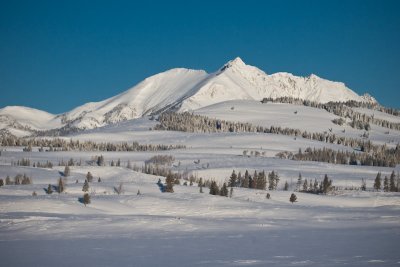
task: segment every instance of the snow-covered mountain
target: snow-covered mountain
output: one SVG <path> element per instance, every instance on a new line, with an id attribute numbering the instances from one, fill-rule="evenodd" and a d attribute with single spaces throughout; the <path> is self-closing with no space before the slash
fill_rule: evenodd
<path id="1" fill-rule="evenodd" d="M 261 100 L 265 97 L 294 97 L 323 103 L 331 101 L 345 101 L 349 100 L 364 101 L 376 101 L 372 96 L 360 96 L 340 82 L 334 82 L 323 79 L 313 74 L 307 77 L 300 77 L 287 73 L 277 73 L 270 75 L 253 66 L 247 65 L 239 58 L 230 61 L 217 71 L 209 74 L 201 70 L 193 70 L 181 68 L 173 69 L 150 77 L 128 90 L 118 95 L 102 101 L 85 104 L 63 114 L 55 115 L 45 112 L 23 107 L 7 107 L 0 110 L 0 128 L 8 127 L 27 130 L 45 130 L 63 127 L 85 129 L 91 129 L 109 124 L 141 117 L 145 115 L 156 114 L 171 109 L 182 111 L 195 110 L 210 105 L 230 100 Z"/>

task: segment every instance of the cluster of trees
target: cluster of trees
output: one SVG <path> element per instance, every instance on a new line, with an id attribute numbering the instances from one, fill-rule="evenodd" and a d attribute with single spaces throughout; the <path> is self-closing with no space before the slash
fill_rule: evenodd
<path id="1" fill-rule="evenodd" d="M 197 115 L 188 112 L 178 113 L 172 113 L 165 113 L 161 114 L 158 118 L 159 124 L 155 126 L 154 130 L 169 130 L 173 131 L 194 132 L 208 133 L 223 132 L 261 132 L 263 131 L 262 127 L 256 127 L 249 123 L 233 122 L 226 121 L 209 118 L 205 116 Z"/>
<path id="2" fill-rule="evenodd" d="M 240 170 L 237 175 L 234 169 L 229 179 L 228 186 L 231 187 L 239 187 L 255 189 L 266 190 L 267 186 L 269 190 L 276 190 L 278 185 L 279 179 L 279 175 L 274 171 L 268 174 L 268 180 L 265 171 L 259 172 L 255 171 L 252 177 L 249 173 L 247 169 L 242 177 Z"/>
<path id="3" fill-rule="evenodd" d="M 359 107 L 382 111 L 394 115 L 399 115 L 400 111 L 394 109 L 381 107 L 376 104 L 370 103 L 353 101 L 341 102 L 336 102 L 320 103 L 312 101 L 289 97 L 282 97 L 278 98 L 265 98 L 260 102 L 265 103 L 271 102 L 274 103 L 286 103 L 298 105 L 302 105 L 306 106 L 325 110 L 338 116 L 351 119 L 350 126 L 354 128 L 369 130 L 370 128 L 370 124 L 372 124 L 391 129 L 400 130 L 400 123 L 396 123 L 381 119 L 376 118 L 356 111 L 351 108 Z"/>
<path id="4" fill-rule="evenodd" d="M 260 126 L 254 126 L 248 123 L 231 122 L 218 120 L 199 115 L 195 115 L 188 112 L 182 113 L 164 113 L 159 116 L 159 124 L 155 127 L 160 130 L 169 130 L 191 132 L 250 132 L 269 133 L 300 137 L 307 139 L 334 144 L 358 148 L 365 152 L 390 152 L 385 145 L 375 145 L 369 140 L 340 136 L 329 132 L 317 133 L 313 133 L 296 129 L 271 126 L 268 129 Z"/>
<path id="5" fill-rule="evenodd" d="M 400 145 L 397 145 L 396 148 L 392 148 L 383 150 L 377 152 L 363 153 L 360 152 L 338 151 L 328 148 L 315 149 L 307 148 L 303 153 L 300 148 L 298 153 L 286 152 L 288 151 L 276 153 L 276 156 L 280 158 L 303 161 L 311 161 L 324 162 L 336 164 L 355 165 L 371 166 L 394 167 L 400 163 Z"/>
<path id="6" fill-rule="evenodd" d="M 304 182 L 300 173 L 298 178 L 296 191 L 300 192 L 316 194 L 327 194 L 333 190 L 334 190 L 334 188 L 332 180 L 328 178 L 327 174 L 325 174 L 324 178 L 322 181 L 318 181 L 315 178 L 313 182 L 311 178 L 309 181 L 305 178 Z"/>
<path id="7" fill-rule="evenodd" d="M 25 174 L 18 174 L 14 177 L 13 181 L 8 175 L 4 180 L 2 179 L 0 179 L 0 186 L 9 185 L 27 185 L 32 184 L 32 178 L 28 176 Z"/>
<path id="8" fill-rule="evenodd" d="M 131 143 L 124 142 L 120 143 L 98 143 L 90 141 L 68 140 L 57 138 L 52 139 L 36 138 L 29 138 L 17 137 L 10 133 L 0 135 L 0 146 L 23 146 L 25 147 L 24 151 L 31 151 L 33 147 L 39 147 L 39 151 L 49 151 L 47 152 L 56 151 L 160 151 L 176 149 L 183 149 L 187 147 L 183 145 L 148 144 L 140 144 L 135 141 Z"/>
<path id="9" fill-rule="evenodd" d="M 217 195 L 221 196 L 228 197 L 228 188 L 226 183 L 223 183 L 222 187 L 220 189 L 218 185 L 215 181 L 211 181 L 211 183 L 209 189 L 210 189 L 209 194 L 213 195 Z M 231 186 L 231 190 L 229 195 L 232 196 L 233 192 L 233 188 Z"/>
<path id="10" fill-rule="evenodd" d="M 378 172 L 378 173 L 374 181 L 374 185 L 373 186 L 375 190 L 379 191 L 383 189 L 384 192 L 400 192 L 400 176 L 398 175 L 396 180 L 396 176 L 394 171 L 392 171 L 392 172 L 389 179 L 386 175 L 382 182 L 382 177 L 381 172 Z"/>
<path id="11" fill-rule="evenodd" d="M 145 161 L 145 164 L 164 165 L 171 166 L 175 159 L 173 156 L 169 155 L 156 155 Z"/>

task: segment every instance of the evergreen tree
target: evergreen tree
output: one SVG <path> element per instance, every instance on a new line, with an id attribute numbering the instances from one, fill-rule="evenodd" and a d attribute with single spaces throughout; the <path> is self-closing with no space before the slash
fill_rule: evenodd
<path id="1" fill-rule="evenodd" d="M 235 170 L 233 170 L 231 176 L 230 175 L 229 185 L 228 183 L 229 187 L 233 187 L 236 186 L 237 180 L 237 176 L 235 172 Z"/>
<path id="2" fill-rule="evenodd" d="M 259 176 L 257 172 L 258 171 L 255 171 L 253 176 L 251 188 L 256 189 L 258 188 L 258 182 Z"/>
<path id="3" fill-rule="evenodd" d="M 284 187 L 284 191 L 288 191 L 289 187 L 289 185 L 287 181 L 286 180 Z"/>
<path id="4" fill-rule="evenodd" d="M 86 176 L 86 180 L 89 182 L 92 182 L 93 180 L 93 174 L 92 176 L 91 172 L 88 172 Z"/>
<path id="5" fill-rule="evenodd" d="M 223 185 L 220 191 L 220 196 L 223 196 L 228 197 L 228 189 L 226 183 L 223 183 Z"/>
<path id="6" fill-rule="evenodd" d="M 203 193 L 203 185 L 201 183 L 199 191 L 201 193 Z"/>
<path id="7" fill-rule="evenodd" d="M 269 190 L 276 190 L 277 186 L 278 186 L 279 178 L 278 174 L 273 171 L 272 172 L 268 174 L 268 179 L 269 187 L 268 185 Z"/>
<path id="8" fill-rule="evenodd" d="M 203 180 L 201 176 L 198 183 L 199 188 L 200 187 L 204 186 L 203 185 Z"/>
<path id="9" fill-rule="evenodd" d="M 99 182 L 101 182 L 101 178 L 99 176 L 98 181 Z"/>
<path id="10" fill-rule="evenodd" d="M 387 176 L 386 175 L 384 179 L 383 186 L 384 192 L 389 192 L 389 180 Z"/>
<path id="11" fill-rule="evenodd" d="M 298 181 L 297 179 L 297 184 L 296 191 L 300 191 L 301 189 L 302 184 L 303 186 L 302 177 L 301 172 L 300 174 L 299 172 Z"/>
<path id="12" fill-rule="evenodd" d="M 241 187 L 243 182 L 243 178 L 241 172 L 239 171 L 237 179 L 237 184 L 234 186 L 238 187 Z"/>
<path id="13" fill-rule="evenodd" d="M 104 166 L 104 159 L 103 155 L 102 155 L 98 157 L 97 160 L 97 165 L 100 166 Z"/>
<path id="14" fill-rule="evenodd" d="M 138 188 L 137 195 L 141 195 L 140 189 L 139 190 Z"/>
<path id="15" fill-rule="evenodd" d="M 90 195 L 88 193 L 84 193 L 83 199 L 83 203 L 86 207 L 86 205 L 91 203 Z"/>
<path id="16" fill-rule="evenodd" d="M 0 187 L 3 186 L 4 186 L 4 180 L 2 179 L 0 179 Z"/>
<path id="17" fill-rule="evenodd" d="M 249 188 L 249 174 L 247 170 L 246 169 L 243 182 L 242 187 L 247 188 Z"/>
<path id="18" fill-rule="evenodd" d="M 60 193 L 64 192 L 65 188 L 65 184 L 64 180 L 60 177 L 58 181 L 58 183 L 57 192 Z"/>
<path id="19" fill-rule="evenodd" d="M 328 174 L 325 174 L 324 179 L 322 183 L 322 193 L 326 194 L 330 192 L 332 189 L 332 180 L 329 180 L 328 176 L 326 175 Z"/>
<path id="20" fill-rule="evenodd" d="M 170 172 L 169 172 L 166 178 L 166 183 L 165 192 L 173 193 L 174 192 L 173 188 L 174 184 L 174 180 L 175 180 L 172 173 Z"/>
<path id="21" fill-rule="evenodd" d="M 375 179 L 374 184 L 374 189 L 379 191 L 380 189 L 381 191 L 381 174 L 379 171 Z"/>
<path id="22" fill-rule="evenodd" d="M 395 174 L 394 170 L 393 170 L 390 176 L 390 180 L 389 191 L 394 192 L 398 191 L 397 190 L 397 188 L 395 180 Z"/>
<path id="23" fill-rule="evenodd" d="M 308 183 L 307 179 L 305 179 L 303 185 L 303 192 L 307 192 L 308 190 Z"/>
<path id="24" fill-rule="evenodd" d="M 12 184 L 11 179 L 9 176 L 7 176 L 5 181 L 6 183 L 6 185 L 11 185 Z"/>
<path id="25" fill-rule="evenodd" d="M 212 181 L 210 187 L 210 192 L 208 192 L 212 195 L 219 195 L 219 188 L 216 182 L 214 181 Z"/>
<path id="26" fill-rule="evenodd" d="M 120 167 L 121 163 L 119 158 L 116 164 L 117 167 Z"/>
<path id="27" fill-rule="evenodd" d="M 265 172 L 264 170 L 258 174 L 257 189 L 264 190 L 266 190 L 267 182 Z"/>
<path id="28" fill-rule="evenodd" d="M 85 180 L 82 190 L 84 192 L 88 192 L 89 190 L 89 184 L 87 180 Z"/>
<path id="29" fill-rule="evenodd" d="M 70 169 L 68 165 L 66 165 L 64 169 L 64 172 L 63 173 L 65 177 L 71 176 L 70 175 Z"/>
<path id="30" fill-rule="evenodd" d="M 233 187 L 230 188 L 229 197 L 232 198 L 233 194 Z"/>
<path id="31" fill-rule="evenodd" d="M 292 193 L 289 200 L 292 204 L 295 202 L 297 202 L 297 196 L 293 193 Z"/>
<path id="32" fill-rule="evenodd" d="M 271 197 L 270 193 L 267 193 L 266 196 L 267 199 L 270 199 Z"/>
<path id="33" fill-rule="evenodd" d="M 53 193 L 52 186 L 50 183 L 47 188 L 46 194 L 47 193 L 48 194 L 52 194 Z"/>
<path id="34" fill-rule="evenodd" d="M 362 191 L 366 191 L 366 180 L 362 178 L 361 185 L 361 189 Z"/>

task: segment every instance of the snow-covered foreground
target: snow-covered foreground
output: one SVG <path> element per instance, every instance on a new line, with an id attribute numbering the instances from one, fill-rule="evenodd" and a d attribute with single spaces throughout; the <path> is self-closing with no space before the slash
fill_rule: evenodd
<path id="1" fill-rule="evenodd" d="M 400 193 L 384 193 L 351 191 L 333 196 L 325 196 L 297 193 L 298 202 L 293 204 L 289 202 L 290 191 L 271 191 L 271 199 L 266 199 L 266 191 L 235 188 L 232 198 L 209 195 L 207 188 L 202 195 L 197 186 L 174 186 L 175 193 L 162 193 L 156 183 L 159 177 L 142 174 L 122 167 L 98 167 L 93 166 L 71 167 L 66 193 L 47 195 L 44 190 L 49 183 L 55 185 L 64 167 L 45 169 L 4 165 L 0 167 L 0 177 L 25 173 L 33 178 L 33 185 L 9 185 L 0 188 L 0 245 L 3 266 L 72 266 L 77 265 L 102 266 L 334 266 L 396 266 L 400 264 L 397 246 L 400 235 Z M 305 177 L 326 171 L 339 183 L 354 183 L 362 177 L 372 178 L 375 174 L 373 168 L 365 168 L 313 163 L 307 163 L 301 166 L 299 162 L 258 158 L 250 168 L 276 170 L 282 175 L 281 183 L 295 175 L 300 166 Z M 233 156 L 225 161 L 219 161 L 205 153 L 201 159 L 215 162 L 214 169 L 210 167 L 199 174 L 219 176 L 222 181 L 233 167 L 241 169 L 252 161 L 241 157 Z M 94 182 L 90 183 L 91 203 L 85 207 L 78 199 L 83 196 L 82 185 L 88 170 L 95 176 Z M 48 159 L 59 157 L 61 153 L 37 153 L 30 153 L 31 158 L 47 155 Z M 123 159 L 124 153 L 104 153 L 106 159 L 119 157 Z M 123 182 L 124 194 L 117 195 L 113 188 Z M 151 153 L 139 153 L 130 156 L 144 159 L 150 157 Z M 2 157 L 15 157 L 19 152 L 3 152 Z M 175 157 L 185 158 L 185 154 L 176 151 Z M 71 152 L 64 154 L 65 158 L 76 156 Z M 182 160 L 182 168 L 191 165 Z M 82 153 L 81 157 L 85 160 L 90 155 Z M 391 169 L 381 169 L 386 175 Z M 37 193 L 36 197 L 31 195 L 33 191 Z M 96 181 L 101 176 L 101 182 Z"/>
<path id="2" fill-rule="evenodd" d="M 0 187 L 0 249 L 2 253 L 1 266 L 72 266 L 77 265 L 102 266 L 400 266 L 398 243 L 400 239 L 400 193 L 372 192 L 372 186 L 378 171 L 384 177 L 400 171 L 400 166 L 393 168 L 341 165 L 313 162 L 302 162 L 275 158 L 278 152 L 304 150 L 308 147 L 353 151 L 352 148 L 297 137 L 256 133 L 191 133 L 149 130 L 158 122 L 146 117 L 78 133 L 64 138 L 83 141 L 152 144 L 185 145 L 187 149 L 151 152 L 39 152 L 35 146 L 32 152 L 22 152 L 23 147 L 0 147 L 0 178 L 14 177 L 18 174 L 25 174 L 33 178 L 33 185 L 7 185 Z M 256 125 L 291 127 L 314 132 L 332 131 L 337 134 L 358 138 L 363 132 L 348 127 L 334 125 L 331 121 L 335 116 L 322 110 L 283 104 L 264 104 L 254 101 L 230 101 L 200 109 L 195 113 L 228 120 L 250 122 Z M 237 172 L 276 171 L 280 178 L 277 192 L 235 188 L 232 198 L 210 195 L 207 188 L 200 194 L 198 186 L 175 185 L 173 193 L 162 193 L 156 182 L 161 178 L 132 171 L 125 167 L 129 164 L 140 167 L 153 155 L 172 155 L 175 159 L 171 166 L 173 172 L 211 179 L 221 184 L 227 181 L 233 169 Z M 368 192 L 341 190 L 332 195 L 316 195 L 296 192 L 299 201 L 291 205 L 289 198 L 295 189 L 299 173 L 307 180 L 322 180 L 326 173 L 339 188 L 360 187 L 362 178 L 366 180 Z M 72 166 L 65 193 L 48 195 L 45 191 L 49 184 L 55 185 L 65 169 L 57 164 L 71 159 L 83 166 Z M 400 142 L 398 131 L 372 126 L 369 138 L 375 143 L 387 143 L 390 147 Z M 89 171 L 95 178 L 90 186 L 91 203 L 86 206 L 80 202 L 84 180 Z M 52 162 L 55 166 L 51 169 L 11 166 L 24 158 L 36 163 Z M 105 166 L 94 166 L 94 157 L 104 155 Z M 123 183 L 124 194 L 117 195 L 114 189 Z M 119 161 L 122 167 L 111 167 L 110 163 Z M 289 191 L 283 191 L 284 182 L 289 182 Z M 271 193 L 271 199 L 266 198 L 267 193 Z M 383 118 L 388 115 L 378 114 Z"/>

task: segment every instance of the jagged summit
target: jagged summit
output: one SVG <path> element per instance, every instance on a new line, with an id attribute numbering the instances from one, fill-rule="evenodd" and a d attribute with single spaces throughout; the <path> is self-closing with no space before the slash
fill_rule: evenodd
<path id="1" fill-rule="evenodd" d="M 145 115 L 160 113 L 170 109 L 182 111 L 193 110 L 221 102 L 232 100 L 261 100 L 265 97 L 294 97 L 323 103 L 331 101 L 346 101 L 351 100 L 369 102 L 377 102 L 372 96 L 360 96 L 340 82 L 334 82 L 321 78 L 314 74 L 307 77 L 301 77 L 288 73 L 282 72 L 269 75 L 256 67 L 246 64 L 239 56 L 229 61 L 214 73 L 209 74 L 202 70 L 196 70 L 181 68 L 172 69 L 149 77 L 128 90 L 108 99 L 98 102 L 87 103 L 63 114 L 55 115 L 47 113 L 33 112 L 35 118 L 25 116 L 27 109 L 22 107 L 7 107 L 0 110 L 0 129 L 4 126 L 22 122 L 26 127 L 39 130 L 64 126 L 85 129 L 91 129 L 109 124 L 141 117 Z"/>

